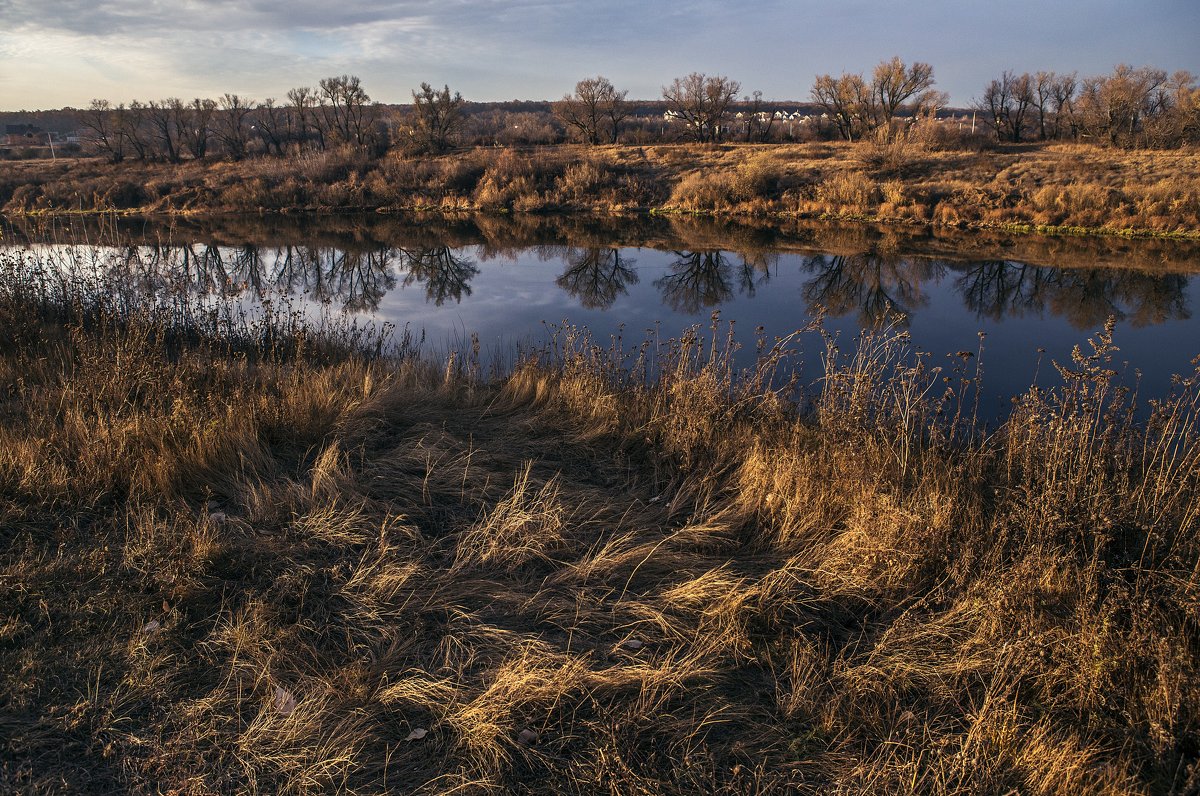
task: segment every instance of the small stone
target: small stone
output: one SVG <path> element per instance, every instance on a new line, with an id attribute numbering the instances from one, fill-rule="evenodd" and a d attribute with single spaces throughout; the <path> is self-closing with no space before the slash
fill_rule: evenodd
<path id="1" fill-rule="evenodd" d="M 531 729 L 527 728 L 521 731 L 518 736 L 518 741 L 524 745 L 530 745 L 536 742 L 539 736 L 537 732 Z"/>
<path id="2" fill-rule="evenodd" d="M 142 633 L 152 633 L 157 630 L 160 629 L 161 625 L 157 620 L 152 620 L 145 624 L 142 629 Z"/>
<path id="3" fill-rule="evenodd" d="M 284 716 L 289 716 L 295 711 L 297 704 L 295 697 L 290 691 L 280 686 L 276 686 L 275 691 L 275 706 L 277 711 Z"/>
<path id="4" fill-rule="evenodd" d="M 428 733 L 427 729 L 420 727 L 416 727 L 406 736 L 406 740 L 411 741 L 424 739 Z"/>
<path id="5" fill-rule="evenodd" d="M 637 639 L 631 638 L 622 643 L 623 648 L 633 651 L 639 650 L 645 646 L 644 642 Z"/>

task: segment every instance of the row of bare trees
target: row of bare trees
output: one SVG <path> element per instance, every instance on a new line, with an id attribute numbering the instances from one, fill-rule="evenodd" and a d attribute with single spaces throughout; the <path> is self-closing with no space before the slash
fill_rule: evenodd
<path id="1" fill-rule="evenodd" d="M 982 97 L 974 106 L 998 141 L 1016 143 L 1033 140 L 1081 139 L 1121 146 L 1172 146 L 1200 140 L 1200 92 L 1196 76 L 1186 71 L 1178 71 L 1169 76 L 1165 71 L 1149 67 L 1136 68 L 1122 64 L 1108 75 L 1080 79 L 1075 73 L 1063 75 L 1042 71 L 1032 74 L 1007 71 L 986 86 Z"/>
<path id="2" fill-rule="evenodd" d="M 685 77 L 676 78 L 672 84 L 663 88 L 662 97 L 666 104 L 668 117 L 682 123 L 679 136 L 702 143 L 712 143 L 722 140 L 730 130 L 730 109 L 741 89 L 740 83 L 727 77 L 694 72 Z M 620 138 L 623 123 L 633 114 L 625 90 L 617 90 L 606 77 L 598 76 L 578 81 L 573 94 L 566 95 L 552 106 L 553 113 L 568 131 L 589 144 L 617 143 Z M 761 93 L 756 93 L 756 98 L 761 99 Z"/>
<path id="3" fill-rule="evenodd" d="M 1165 147 L 1200 141 L 1200 91 L 1196 76 L 1183 70 L 1169 75 L 1159 68 L 1118 65 L 1111 74 L 1080 79 L 1076 74 L 1006 72 L 991 82 L 973 108 L 1000 141 L 1017 143 L 1030 140 L 1086 140 L 1120 146 L 1143 145 Z M 811 129 L 830 128 L 840 137 L 850 142 L 872 136 L 888 138 L 912 121 L 933 119 L 948 105 L 948 95 L 935 89 L 934 67 L 921 61 L 910 64 L 896 56 L 875 66 L 868 78 L 859 73 L 817 75 L 809 94 L 822 113 L 821 121 Z M 724 76 L 693 73 L 663 88 L 668 116 L 682 123 L 681 136 L 702 143 L 718 142 L 734 132 L 731 116 L 742 85 Z M 631 115 L 626 93 L 601 76 L 580 81 L 573 92 L 553 105 L 554 116 L 568 129 L 590 144 L 618 142 L 623 121 Z M 775 115 L 764 106 L 761 91 L 742 100 L 738 126 L 747 141 L 768 141 Z"/>
<path id="4" fill-rule="evenodd" d="M 271 97 L 260 103 L 242 95 L 227 93 L 218 99 L 196 98 L 188 102 L 175 98 L 115 105 L 105 99 L 95 99 L 79 116 L 80 125 L 89 132 L 95 148 L 114 163 L 129 159 L 178 162 L 186 158 L 203 159 L 217 150 L 229 159 L 242 159 L 255 150 L 278 155 L 300 148 L 323 149 L 340 144 L 367 148 L 379 142 L 377 105 L 371 101 L 357 76 L 341 75 L 320 80 L 318 86 L 291 89 L 282 103 Z"/>
<path id="5" fill-rule="evenodd" d="M 128 159 L 179 162 L 185 158 L 202 159 L 215 151 L 237 161 L 256 151 L 279 156 L 295 151 L 346 146 L 380 153 L 392 142 L 393 132 L 401 139 L 398 143 L 422 151 L 443 151 L 453 144 L 463 127 L 465 101 L 459 93 L 451 94 L 448 86 L 438 91 L 425 82 L 413 95 L 412 109 L 392 131 L 384 124 L 380 104 L 373 102 L 357 76 L 344 75 L 321 79 L 317 86 L 290 89 L 282 103 L 271 97 L 261 102 L 236 94 L 225 94 L 217 100 L 198 98 L 186 103 L 177 98 L 117 105 L 97 98 L 80 115 L 79 122 L 89 133 L 95 148 L 115 163 Z"/>
<path id="6" fill-rule="evenodd" d="M 126 159 L 180 161 L 218 154 L 237 160 L 257 151 L 280 156 L 289 152 L 347 146 L 380 154 L 393 143 L 413 152 L 442 152 L 473 136 L 467 133 L 466 103 L 460 93 L 422 83 L 409 108 L 387 112 L 370 98 L 357 76 L 343 75 L 321 79 L 316 87 L 292 88 L 282 102 L 272 98 L 259 102 L 237 94 L 185 102 L 177 98 L 117 105 L 97 98 L 79 117 L 95 148 L 115 163 Z M 1200 89 L 1193 74 L 1121 65 L 1109 75 L 1081 79 L 1075 74 L 1006 72 L 988 85 L 972 109 L 998 141 L 1086 140 L 1115 145 L 1173 146 L 1200 139 Z M 907 64 L 898 57 L 879 63 L 869 74 L 817 75 L 809 93 L 821 113 L 807 129 L 807 136 L 835 136 L 850 141 L 891 136 L 913 120 L 934 119 L 949 99 L 935 87 L 933 66 L 920 62 Z M 736 136 L 747 141 L 769 141 L 777 115 L 757 91 L 738 102 L 742 84 L 725 76 L 694 72 L 662 88 L 667 113 L 657 137 L 716 143 Z M 646 117 L 635 113 L 635 104 L 603 75 L 580 80 L 572 93 L 551 104 L 551 114 L 542 117 L 561 126 L 539 125 L 552 140 L 561 140 L 562 130 L 591 145 L 621 142 L 623 134 L 646 136 Z"/>
<path id="7" fill-rule="evenodd" d="M 859 140 L 878 131 L 890 131 L 896 119 L 902 115 L 912 119 L 935 114 L 938 107 L 944 107 L 948 101 L 947 95 L 932 88 L 935 83 L 932 66 L 922 61 L 907 65 L 898 56 L 876 65 L 869 80 L 862 75 L 845 73 L 838 77 L 827 74 L 817 76 L 811 90 L 812 99 L 821 107 L 841 138 L 850 141 Z"/>
<path id="8" fill-rule="evenodd" d="M 1118 65 L 1111 74 L 1080 79 L 1076 73 L 1037 72 L 1019 74 L 1008 71 L 988 85 L 972 107 L 999 141 L 1017 143 L 1030 140 L 1085 140 L 1119 146 L 1173 146 L 1200 141 L 1200 90 L 1196 76 L 1184 70 L 1170 74 L 1155 68 Z M 910 122 L 933 119 L 948 105 L 948 95 L 936 89 L 933 66 L 922 62 L 908 64 L 897 56 L 876 65 L 868 78 L 859 72 L 816 76 L 809 95 L 822 112 L 821 121 L 810 129 L 831 128 L 837 136 L 851 142 L 871 136 L 889 138 Z M 668 116 L 683 123 L 681 137 L 712 144 L 730 136 L 734 130 L 731 117 L 742 85 L 724 76 L 693 73 L 663 88 Z M 590 144 L 618 142 L 623 121 L 631 115 L 626 91 L 618 90 L 603 76 L 580 81 L 573 92 L 554 104 L 553 113 L 565 127 Z M 768 141 L 775 115 L 764 106 L 761 91 L 742 99 L 738 128 L 748 141 Z"/>

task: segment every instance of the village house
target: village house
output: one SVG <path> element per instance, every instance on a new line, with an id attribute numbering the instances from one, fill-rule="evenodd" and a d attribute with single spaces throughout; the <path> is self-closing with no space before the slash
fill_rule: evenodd
<path id="1" fill-rule="evenodd" d="M 9 146 L 34 146 L 46 143 L 46 132 L 36 126 L 28 124 L 6 124 L 5 129 L 4 143 Z"/>

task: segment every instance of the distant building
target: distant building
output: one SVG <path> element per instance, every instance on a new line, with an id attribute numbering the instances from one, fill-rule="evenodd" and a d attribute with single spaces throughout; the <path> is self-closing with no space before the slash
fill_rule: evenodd
<path id="1" fill-rule="evenodd" d="M 10 146 L 31 146 L 46 142 L 46 132 L 36 126 L 28 124 L 6 124 L 5 129 L 5 143 Z"/>

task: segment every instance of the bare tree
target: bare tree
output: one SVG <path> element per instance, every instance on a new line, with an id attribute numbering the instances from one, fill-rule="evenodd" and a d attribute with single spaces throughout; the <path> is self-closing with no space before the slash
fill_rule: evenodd
<path id="1" fill-rule="evenodd" d="M 145 161 L 149 159 L 153 152 L 152 144 L 147 129 L 147 106 L 134 99 L 130 104 L 126 112 L 119 117 L 121 124 L 121 133 L 138 160 Z"/>
<path id="2" fill-rule="evenodd" d="M 686 135 L 701 143 L 719 142 L 724 131 L 726 118 L 730 104 L 735 100 L 741 88 L 741 84 L 724 76 L 707 76 L 702 73 L 694 72 L 683 78 L 676 78 L 671 86 L 663 87 L 663 98 L 667 101 L 669 112 L 686 124 Z"/>
<path id="3" fill-rule="evenodd" d="M 870 107 L 874 114 L 876 127 L 888 126 L 901 110 L 905 110 L 915 116 L 928 112 L 931 107 L 945 102 L 945 96 L 931 89 L 935 82 L 931 65 L 919 61 L 907 66 L 899 57 L 894 57 L 889 61 L 882 62 L 875 67 L 872 75 Z"/>
<path id="4" fill-rule="evenodd" d="M 1178 138 L 1177 143 L 1195 142 L 1200 141 L 1200 86 L 1196 86 L 1197 77 L 1188 71 L 1180 70 L 1172 75 L 1170 86 L 1174 97 L 1174 117 L 1176 118 Z"/>
<path id="5" fill-rule="evenodd" d="M 743 102 L 746 106 L 745 115 L 746 141 L 764 143 L 770 140 L 771 130 L 775 120 L 775 115 L 765 109 L 762 92 L 756 89 L 750 97 L 744 97 Z"/>
<path id="6" fill-rule="evenodd" d="M 573 94 L 566 95 L 552 106 L 553 113 L 568 129 L 576 131 L 584 140 L 594 146 L 604 140 L 616 144 L 620 133 L 620 125 L 628 115 L 626 99 L 627 91 L 619 91 L 603 76 L 581 80 L 577 83 Z"/>
<path id="7" fill-rule="evenodd" d="M 218 105 L 214 100 L 195 98 L 187 104 L 180 103 L 175 109 L 177 127 L 182 149 L 186 150 L 194 159 L 203 159 L 207 154 L 208 143 L 212 134 L 212 117 Z"/>
<path id="8" fill-rule="evenodd" d="M 181 160 L 179 138 L 179 133 L 176 123 L 177 117 L 183 103 L 177 98 L 170 98 L 159 101 L 150 101 L 147 106 L 147 117 L 161 153 L 169 162 L 176 163 Z"/>
<path id="9" fill-rule="evenodd" d="M 1027 73 L 1019 75 L 1006 70 L 999 79 L 991 81 L 985 89 L 982 100 L 976 106 L 983 114 L 985 122 L 994 130 L 998 141 L 1021 142 L 1026 125 L 1029 109 L 1036 104 L 1035 93 L 1035 80 Z"/>
<path id="10" fill-rule="evenodd" d="M 288 121 L 289 111 L 287 107 L 277 106 L 275 98 L 268 98 L 260 104 L 254 117 L 252 128 L 262 140 L 265 148 L 268 153 L 274 152 L 277 156 L 282 156 L 284 152 L 284 146 L 288 138 Z"/>
<path id="11" fill-rule="evenodd" d="M 124 160 L 126 141 L 122 128 L 123 124 L 121 117 L 127 112 L 124 105 L 113 107 L 107 99 L 93 99 L 88 108 L 80 112 L 79 122 L 82 127 L 91 131 L 91 139 L 99 150 L 105 153 L 110 162 L 117 163 Z"/>
<path id="12" fill-rule="evenodd" d="M 914 117 L 931 114 L 948 99 L 946 95 L 933 89 L 934 81 L 932 65 L 921 62 L 906 65 L 898 56 L 876 65 L 869 83 L 859 74 L 843 74 L 839 79 L 826 74 L 817 77 L 810 92 L 814 101 L 820 105 L 836 127 L 840 136 L 849 141 L 858 140 L 880 128 L 890 131 L 893 119 L 902 112 Z"/>
<path id="13" fill-rule="evenodd" d="M 290 139 L 296 141 L 299 147 L 303 148 L 310 139 L 316 139 L 320 149 L 325 149 L 325 143 L 320 125 L 317 124 L 316 111 L 318 100 L 314 90 L 308 87 L 298 87 L 288 91 L 287 95 L 290 127 L 289 134 Z"/>
<path id="14" fill-rule="evenodd" d="M 221 111 L 216 129 L 217 136 L 224 146 L 227 155 L 234 160 L 239 160 L 247 156 L 250 137 L 250 117 L 255 105 L 253 100 L 234 94 L 225 93 L 218 103 Z"/>
<path id="15" fill-rule="evenodd" d="M 1200 116 L 1196 104 L 1200 97 L 1200 90 L 1196 86 L 1196 77 L 1190 71 L 1178 70 L 1171 75 L 1156 92 L 1149 105 L 1142 124 L 1141 139 L 1146 145 L 1158 147 L 1176 146 L 1195 140 Z"/>
<path id="16" fill-rule="evenodd" d="M 418 145 L 430 151 L 440 152 L 450 147 L 463 126 L 464 120 L 462 109 L 465 102 L 460 93 L 456 92 L 452 95 L 447 84 L 440 90 L 433 89 L 430 84 L 423 82 L 419 91 L 412 91 L 414 110 L 414 136 Z"/>
<path id="17" fill-rule="evenodd" d="M 1079 86 L 1076 73 L 1072 73 L 1055 77 L 1051 87 L 1051 100 L 1053 109 L 1054 129 L 1053 137 L 1057 139 L 1062 135 L 1065 126 L 1072 138 L 1077 137 L 1078 127 L 1075 111 L 1075 101 Z"/>
<path id="18" fill-rule="evenodd" d="M 839 79 L 827 74 L 816 76 L 811 92 L 812 99 L 822 107 L 825 113 L 837 128 L 839 136 L 848 141 L 860 140 L 874 122 L 870 108 L 872 93 L 860 74 L 843 74 Z"/>
<path id="19" fill-rule="evenodd" d="M 369 96 L 362 87 L 360 77 L 343 75 L 322 79 L 319 83 L 318 93 L 321 101 L 317 108 L 323 123 L 324 133 L 342 143 L 360 146 L 367 145 L 374 118 L 374 107 Z"/>
<path id="20" fill-rule="evenodd" d="M 1105 139 L 1112 144 L 1131 145 L 1136 143 L 1146 119 L 1169 109 L 1167 93 L 1163 90 L 1167 82 L 1167 75 L 1164 71 L 1148 67 L 1134 68 L 1124 63 L 1115 68 L 1111 75 L 1086 79 L 1083 83 L 1078 102 L 1079 119 L 1087 134 L 1098 139 Z"/>
<path id="21" fill-rule="evenodd" d="M 1042 140 L 1050 140 L 1052 133 L 1054 88 L 1057 78 L 1055 72 L 1038 71 L 1033 80 L 1033 100 L 1037 115 L 1037 121 L 1038 137 Z"/>

